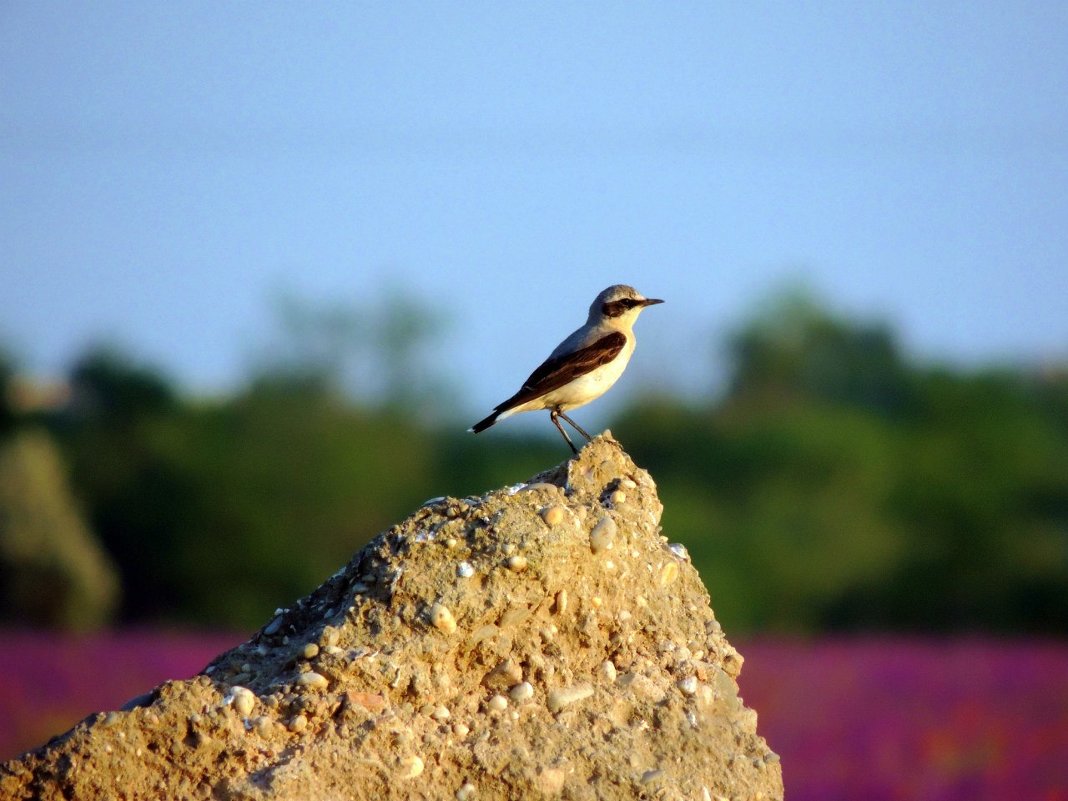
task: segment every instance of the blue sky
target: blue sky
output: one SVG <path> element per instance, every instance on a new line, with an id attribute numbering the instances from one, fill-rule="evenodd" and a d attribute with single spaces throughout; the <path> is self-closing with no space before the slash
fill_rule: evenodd
<path id="1" fill-rule="evenodd" d="M 219 392 L 237 385 L 272 330 L 269 297 L 280 287 L 312 298 L 368 305 L 395 283 L 447 315 L 435 368 L 467 387 L 465 402 L 476 413 L 504 398 L 583 316 L 594 293 L 622 281 L 668 302 L 644 314 L 626 392 L 664 381 L 688 389 L 707 388 L 717 371 L 712 344 L 777 286 L 804 280 L 844 313 L 881 316 L 896 326 L 912 353 L 967 364 L 1010 359 L 1042 364 L 1068 357 L 1068 3 L 538 3 L 369 4 L 33 3 L 0 5 L 0 336 L 31 373 L 55 376 L 90 340 L 107 338 L 162 366 L 195 392 Z"/>

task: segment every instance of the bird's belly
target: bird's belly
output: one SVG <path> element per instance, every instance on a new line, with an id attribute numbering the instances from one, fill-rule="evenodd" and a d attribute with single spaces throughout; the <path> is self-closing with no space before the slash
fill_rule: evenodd
<path id="1" fill-rule="evenodd" d="M 628 354 L 618 357 L 610 363 L 603 365 L 544 396 L 545 408 L 559 408 L 565 411 L 582 406 L 597 398 L 609 389 L 621 376 L 629 359 Z"/>

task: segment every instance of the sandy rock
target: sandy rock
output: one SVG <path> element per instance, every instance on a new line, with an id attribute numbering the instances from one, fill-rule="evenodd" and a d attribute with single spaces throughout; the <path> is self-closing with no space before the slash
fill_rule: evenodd
<path id="1" fill-rule="evenodd" d="M 95 714 L 44 747 L 0 766 L 0 799 L 229 799 L 247 801 L 319 798 L 454 799 L 574 798 L 581 799 L 685 798 L 782 799 L 780 761 L 756 732 L 757 715 L 742 704 L 736 681 L 743 659 L 726 641 L 693 565 L 665 545 L 658 524 L 662 510 L 653 482 L 606 433 L 585 447 L 578 456 L 526 482 L 527 492 L 510 487 L 471 499 L 436 498 L 379 536 L 312 594 L 277 612 L 250 641 L 217 657 L 200 676 L 159 686 L 125 711 Z M 593 553 L 590 534 L 605 517 L 613 520 L 612 548 Z M 471 565 L 478 579 L 458 577 L 459 560 Z M 523 570 L 507 561 L 521 555 Z"/>

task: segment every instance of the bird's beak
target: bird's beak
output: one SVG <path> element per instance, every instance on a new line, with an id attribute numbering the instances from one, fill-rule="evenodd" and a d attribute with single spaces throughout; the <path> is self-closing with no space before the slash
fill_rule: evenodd
<path id="1" fill-rule="evenodd" d="M 664 301 L 660 299 L 645 299 L 640 302 L 643 307 L 663 303 Z"/>

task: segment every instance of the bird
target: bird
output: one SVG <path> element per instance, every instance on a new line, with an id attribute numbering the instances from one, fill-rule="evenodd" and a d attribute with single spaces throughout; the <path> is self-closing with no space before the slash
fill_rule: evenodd
<path id="1" fill-rule="evenodd" d="M 631 286 L 618 284 L 610 286 L 599 293 L 590 306 L 586 323 L 563 340 L 550 355 L 525 381 L 519 391 L 495 407 L 491 414 L 471 427 L 468 431 L 476 433 L 482 432 L 501 420 L 521 412 L 549 410 L 551 420 L 575 454 L 579 452 L 561 424 L 560 418 L 568 423 L 589 442 L 593 438 L 564 412 L 583 406 L 601 396 L 620 378 L 634 351 L 636 342 L 632 328 L 642 310 L 663 300 L 644 297 Z"/>

